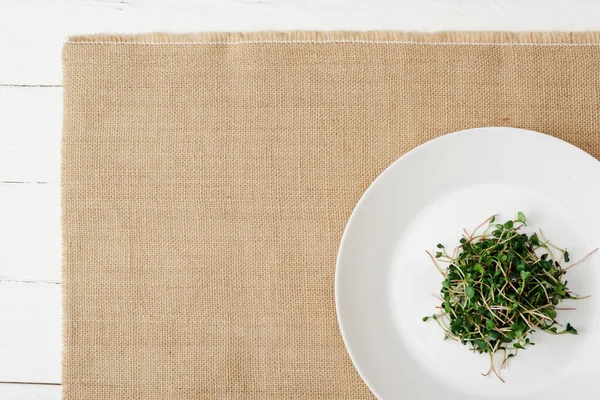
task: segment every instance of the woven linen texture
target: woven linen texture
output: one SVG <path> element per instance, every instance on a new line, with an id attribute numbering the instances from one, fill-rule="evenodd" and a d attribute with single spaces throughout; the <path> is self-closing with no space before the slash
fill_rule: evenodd
<path id="1" fill-rule="evenodd" d="M 336 320 L 333 283 L 337 248 L 347 219 L 364 190 L 385 167 L 412 148 L 448 132 L 479 126 L 511 126 L 536 130 L 562 138 L 599 157 L 600 41 L 597 33 L 565 34 L 458 33 L 418 34 L 394 32 L 288 33 L 98 36 L 72 38 L 64 47 L 64 119 L 62 180 L 64 324 L 63 382 L 65 399 L 371 399 L 345 351 Z"/>

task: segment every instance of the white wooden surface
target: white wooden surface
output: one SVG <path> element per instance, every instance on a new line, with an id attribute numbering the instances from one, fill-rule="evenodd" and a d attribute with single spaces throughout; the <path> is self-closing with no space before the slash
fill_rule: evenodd
<path id="1" fill-rule="evenodd" d="M 178 32 L 197 31 L 292 30 L 344 30 L 389 29 L 430 31 L 439 30 L 600 30 L 600 2 L 595 0 L 309 0 L 0 0 L 0 399 L 34 399 L 55 400 L 60 398 L 61 309 L 60 272 L 60 202 L 59 198 L 61 114 L 62 110 L 61 67 L 60 47 L 68 35 L 101 32 L 129 33 L 159 31 Z"/>

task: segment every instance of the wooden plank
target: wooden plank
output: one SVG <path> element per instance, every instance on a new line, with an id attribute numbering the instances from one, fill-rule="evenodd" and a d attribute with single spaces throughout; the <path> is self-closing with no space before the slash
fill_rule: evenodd
<path id="1" fill-rule="evenodd" d="M 12 384 L 0 383 L 0 399 L 13 400 L 61 400 L 61 386 L 53 385 L 25 384 Z"/>
<path id="2" fill-rule="evenodd" d="M 61 282 L 61 268 L 60 193 L 59 184 L 0 184 L 0 281 L 40 281 Z M 0 312 L 0 323 L 5 326 Z"/>
<path id="3" fill-rule="evenodd" d="M 58 85 L 61 81 L 60 52 L 62 43 L 71 34 L 106 32 L 133 33 L 156 31 L 184 32 L 205 31 L 294 30 L 362 30 L 385 29 L 429 31 L 434 30 L 600 30 L 600 7 L 595 0 L 570 1 L 566 0 L 548 0 L 541 8 L 537 0 L 507 0 L 500 2 L 484 2 L 480 0 L 449 1 L 445 0 L 417 1 L 411 0 L 344 1 L 338 0 L 182 0 L 176 1 L 154 0 L 58 0 L 54 1 L 40 0 L 3 0 L 0 4 L 0 52 L 3 58 L 0 64 L 0 84 Z"/>
<path id="4" fill-rule="evenodd" d="M 0 331 L 0 382 L 61 383 L 61 353 L 62 349 L 61 334 L 62 313 L 61 308 L 61 288 L 59 284 L 55 284 L 0 282 L 0 313 L 2 324 Z"/>
<path id="5" fill-rule="evenodd" d="M 92 0 L 84 1 L 62 0 L 49 2 L 44 0 L 23 1 L 15 0 L 3 0 L 0 4 L 0 52 L 2 59 L 0 66 L 0 84 L 60 85 L 61 81 L 61 46 L 69 35 L 87 33 L 108 32 L 133 33 L 159 31 L 207 31 L 269 29 L 277 20 L 273 16 L 278 14 L 275 0 L 182 0 L 178 1 L 150 0 Z"/>
<path id="6" fill-rule="evenodd" d="M 62 108 L 62 88 L 44 88 L 0 87 L 0 182 L 58 182 L 60 175 L 60 151 Z"/>

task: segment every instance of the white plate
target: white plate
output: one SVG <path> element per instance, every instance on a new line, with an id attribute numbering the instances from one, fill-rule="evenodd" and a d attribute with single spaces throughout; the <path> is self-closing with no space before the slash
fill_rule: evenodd
<path id="1" fill-rule="evenodd" d="M 467 400 L 499 398 L 538 400 L 596 398 L 600 369 L 600 337 L 598 329 L 600 313 L 600 257 L 596 254 L 568 272 L 569 288 L 580 295 L 592 294 L 591 298 L 576 303 L 577 310 L 560 312 L 557 320 L 576 326 L 580 334 L 555 336 L 544 333 L 533 334 L 536 344 L 509 361 L 509 367 L 503 371 L 504 384 L 494 377 L 482 377 L 489 367 L 489 356 L 474 354 L 457 342 L 443 341 L 443 333 L 435 323 L 422 321 L 423 316 L 432 314 L 439 302 L 430 293 L 440 293 L 441 279 L 425 252 L 440 242 L 453 247 L 457 244 L 463 228 L 472 229 L 492 214 L 500 213 L 499 219 L 516 218 L 517 211 L 525 212 L 531 229 L 543 228 L 545 235 L 557 244 L 568 247 L 572 259 L 577 259 L 600 245 L 600 162 L 585 152 L 561 140 L 532 131 L 499 127 L 466 130 L 441 137 L 417 148 L 399 159 L 380 175 L 361 198 L 348 223 L 341 244 L 337 260 L 335 290 L 339 323 L 346 347 L 360 375 L 378 399 L 424 399 Z"/>

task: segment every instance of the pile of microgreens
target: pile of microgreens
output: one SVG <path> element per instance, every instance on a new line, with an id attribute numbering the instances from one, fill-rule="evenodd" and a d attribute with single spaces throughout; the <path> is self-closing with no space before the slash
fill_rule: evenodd
<path id="1" fill-rule="evenodd" d="M 488 353 L 490 357 L 490 369 L 483 375 L 488 376 L 492 371 L 504 383 L 495 365 L 495 354 L 502 351 L 503 359 L 499 369 L 505 368 L 509 358 L 516 356 L 518 351 L 535 344 L 528 338 L 529 334 L 538 330 L 557 335 L 566 334 L 577 334 L 577 330 L 568 323 L 564 327 L 556 320 L 557 310 L 574 310 L 574 308 L 557 308 L 558 304 L 565 299 L 583 299 L 570 291 L 564 278 L 568 270 L 583 261 L 598 249 L 594 250 L 578 262 L 562 267 L 561 262 L 570 263 L 569 252 L 552 244 L 544 236 L 542 231 L 528 235 L 519 231 L 526 225 L 526 216 L 520 211 L 516 220 L 507 220 L 504 224 L 495 224 L 496 215 L 487 219 L 470 234 L 465 230 L 459 244 L 450 256 L 442 244 L 438 244 L 435 256 L 427 252 L 444 279 L 442 283 L 440 312 L 422 319 L 426 321 L 431 317 L 443 329 L 446 339 L 452 339 L 471 346 L 471 350 L 478 353 Z M 440 261 L 450 264 L 444 269 L 440 267 Z M 555 258 L 554 250 L 560 253 L 560 259 Z"/>

